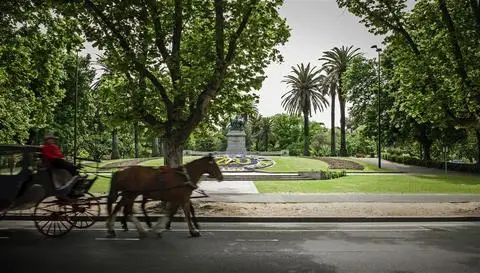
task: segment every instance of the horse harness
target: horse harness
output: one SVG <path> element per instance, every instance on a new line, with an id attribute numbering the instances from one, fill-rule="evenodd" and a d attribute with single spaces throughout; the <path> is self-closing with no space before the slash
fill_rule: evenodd
<path id="1" fill-rule="evenodd" d="M 186 180 L 183 184 L 170 187 L 164 189 L 164 190 L 168 190 L 176 188 L 184 187 L 186 186 L 192 188 L 193 191 L 199 187 L 192 183 L 193 182 L 185 166 L 183 164 L 182 167 L 182 171 L 179 173 L 182 175 L 186 178 Z M 163 173 L 168 174 L 168 172 L 173 172 L 172 168 L 164 166 L 165 167 L 161 167 L 160 169 Z"/>

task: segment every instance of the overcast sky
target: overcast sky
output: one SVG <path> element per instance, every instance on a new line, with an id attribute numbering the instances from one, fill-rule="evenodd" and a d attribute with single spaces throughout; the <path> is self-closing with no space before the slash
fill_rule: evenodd
<path id="1" fill-rule="evenodd" d="M 343 9 L 338 8 L 335 0 L 285 0 L 285 4 L 280 9 L 280 15 L 285 18 L 291 29 L 291 37 L 285 45 L 279 48 L 285 60 L 282 64 L 272 64 L 267 70 L 267 77 L 259 93 L 260 97 L 259 110 L 262 115 L 269 116 L 285 111 L 281 106 L 281 96 L 287 91 L 287 87 L 282 81 L 284 76 L 289 74 L 292 66 L 302 63 L 310 63 L 318 67 L 322 65 L 318 59 L 322 56 L 322 52 L 329 50 L 335 47 L 348 46 L 352 45 L 361 49 L 367 57 L 376 57 L 376 52 L 369 47 L 374 44 L 380 45 L 383 39 L 368 32 L 364 25 L 359 23 L 359 19 Z M 312 120 L 324 122 L 326 126 L 330 128 L 330 109 L 326 108 L 325 112 L 313 114 Z M 337 101 L 336 125 L 339 126 L 339 110 Z M 87 45 L 85 52 L 96 53 L 91 47 Z M 415 0 L 407 0 L 412 4 Z"/>
<path id="2" fill-rule="evenodd" d="M 281 82 L 284 76 L 291 72 L 291 67 L 301 63 L 308 63 L 320 67 L 322 63 L 318 60 L 324 52 L 334 47 L 349 46 L 359 47 L 367 57 L 374 57 L 377 53 L 369 47 L 374 44 L 381 44 L 382 38 L 369 33 L 363 24 L 359 24 L 359 19 L 343 9 L 338 8 L 335 0 L 286 0 L 284 5 L 280 10 L 281 16 L 286 18 L 287 22 L 291 29 L 291 36 L 286 45 L 280 48 L 285 61 L 281 64 L 272 64 L 267 71 L 267 77 L 259 94 L 260 98 L 259 110 L 262 115 L 268 116 L 285 111 L 281 106 L 281 97 L 287 90 L 287 85 Z M 330 128 L 330 108 L 323 112 L 314 114 L 312 120 L 324 122 L 326 126 Z M 339 126 L 340 113 L 337 99 L 336 106 L 336 125 Z"/>

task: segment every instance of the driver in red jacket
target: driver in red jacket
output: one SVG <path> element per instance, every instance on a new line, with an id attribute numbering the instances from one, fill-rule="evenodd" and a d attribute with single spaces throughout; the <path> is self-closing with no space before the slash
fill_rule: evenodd
<path id="1" fill-rule="evenodd" d="M 44 159 L 48 166 L 60 169 L 64 169 L 68 171 L 73 177 L 77 176 L 79 173 L 75 165 L 65 160 L 65 158 L 60 149 L 55 143 L 56 137 L 52 135 L 47 135 L 44 140 L 46 141 L 41 150 Z"/>

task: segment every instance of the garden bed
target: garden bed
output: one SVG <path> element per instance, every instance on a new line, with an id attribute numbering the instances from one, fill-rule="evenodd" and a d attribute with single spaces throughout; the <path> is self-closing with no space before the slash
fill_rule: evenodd
<path id="1" fill-rule="evenodd" d="M 316 159 L 320 160 L 328 164 L 328 168 L 331 169 L 335 169 L 354 170 L 364 170 L 365 167 L 361 164 L 357 162 L 352 161 L 343 159 L 328 157 L 318 157 L 314 159 Z"/>

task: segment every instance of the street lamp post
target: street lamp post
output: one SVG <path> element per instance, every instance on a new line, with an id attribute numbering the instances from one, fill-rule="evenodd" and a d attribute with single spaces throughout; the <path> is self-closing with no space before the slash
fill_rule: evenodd
<path id="1" fill-rule="evenodd" d="M 78 70 L 79 62 L 78 57 L 78 53 L 77 51 L 76 59 L 76 63 L 75 82 L 75 94 L 74 113 L 74 156 L 73 161 L 76 166 L 77 152 L 77 118 L 78 98 Z"/>
<path id="2" fill-rule="evenodd" d="M 378 80 L 377 101 L 377 108 L 378 128 L 378 148 L 377 146 L 378 152 L 378 168 L 381 168 L 381 133 L 380 108 L 380 100 L 381 80 L 381 61 L 380 57 L 381 57 L 380 53 L 383 50 L 376 45 L 374 45 L 370 48 L 376 49 L 376 51 L 378 55 Z"/>

